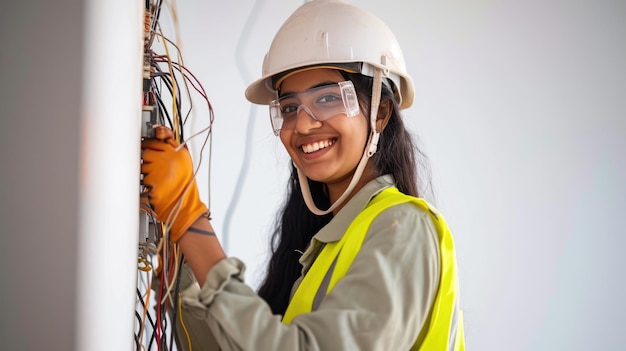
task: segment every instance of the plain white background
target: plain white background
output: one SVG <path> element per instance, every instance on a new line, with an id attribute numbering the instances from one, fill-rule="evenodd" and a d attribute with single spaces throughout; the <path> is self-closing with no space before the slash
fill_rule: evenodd
<path id="1" fill-rule="evenodd" d="M 626 325 L 623 319 L 626 309 L 621 253 L 626 243 L 623 216 L 626 205 L 626 30 L 626 4 L 622 1 L 512 1 L 376 1 L 356 0 L 352 2 L 378 15 L 392 28 L 402 46 L 409 71 L 417 86 L 414 106 L 404 112 L 406 120 L 430 159 L 436 206 L 445 214 L 456 240 L 465 315 L 468 350 L 619 350 Z M 270 0 L 226 2 L 178 2 L 180 29 L 186 65 L 201 79 L 215 108 L 214 138 L 211 165 L 211 204 L 215 225 L 230 254 L 241 258 L 248 264 L 247 280 L 253 287 L 259 283 L 267 253 L 269 231 L 283 194 L 289 161 L 280 143 L 271 133 L 266 106 L 250 106 L 243 95 L 247 84 L 260 76 L 262 59 L 277 29 L 301 1 Z M 203 197 L 207 198 L 206 174 L 199 175 Z M 202 116 L 198 114 L 197 125 L 202 127 Z"/>
<path id="2" fill-rule="evenodd" d="M 468 350 L 492 351 L 623 350 L 626 284 L 623 280 L 624 216 L 626 197 L 626 2 L 619 0 L 438 0 L 353 0 L 378 15 L 395 31 L 416 84 L 416 102 L 404 115 L 430 161 L 437 207 L 443 212 L 455 235 L 462 288 Z M 138 116 L 130 93 L 139 85 L 128 69 L 140 65 L 130 59 L 141 4 L 127 1 L 36 0 L 7 3 L 0 13 L 1 118 L 0 189 L 0 340 L 10 350 L 104 350 L 132 348 L 134 291 L 125 288 L 133 283 L 136 223 L 135 208 L 138 173 Z M 216 228 L 229 253 L 248 263 L 247 281 L 257 287 L 267 253 L 269 230 L 283 195 L 289 159 L 270 129 L 266 108 L 252 105 L 243 98 L 246 85 L 259 76 L 262 59 L 277 28 L 302 1 L 291 0 L 177 1 L 185 65 L 203 82 L 216 112 L 211 159 L 210 198 L 206 159 L 199 180 L 203 198 L 210 201 Z M 208 119 L 200 107 L 192 122 L 195 129 L 204 127 Z M 191 149 L 199 159 L 195 140 Z"/>

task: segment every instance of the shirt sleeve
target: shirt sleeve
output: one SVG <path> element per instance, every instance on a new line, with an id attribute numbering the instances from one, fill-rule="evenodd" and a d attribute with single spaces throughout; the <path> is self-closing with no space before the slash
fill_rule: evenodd
<path id="1" fill-rule="evenodd" d="M 411 204 L 400 204 L 385 210 L 372 223 L 362 247 L 346 275 L 323 300 L 316 311 L 298 316 L 288 325 L 281 323 L 281 316 L 273 315 L 268 305 L 249 287 L 242 281 L 244 264 L 235 258 L 228 258 L 221 261 L 209 272 L 204 286 L 194 296 L 183 299 L 185 310 L 214 337 L 214 348 L 197 348 L 205 350 L 354 350 L 407 350 L 411 348 L 427 318 L 438 287 L 440 266 L 437 235 L 433 224 L 428 214 Z M 192 329 L 198 333 L 201 327 Z"/>

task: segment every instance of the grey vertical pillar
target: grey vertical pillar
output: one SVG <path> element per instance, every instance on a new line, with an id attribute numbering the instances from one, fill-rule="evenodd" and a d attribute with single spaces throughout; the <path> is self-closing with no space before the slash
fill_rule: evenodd
<path id="1" fill-rule="evenodd" d="M 59 1 L 32 0 L 3 3 L 0 16 L 0 350 L 123 350 L 132 348 L 136 248 L 139 110 L 141 1 L 112 1 L 64 0 Z M 109 58 L 96 57 L 108 52 Z M 107 169 L 113 169 L 117 172 L 114 177 Z"/>

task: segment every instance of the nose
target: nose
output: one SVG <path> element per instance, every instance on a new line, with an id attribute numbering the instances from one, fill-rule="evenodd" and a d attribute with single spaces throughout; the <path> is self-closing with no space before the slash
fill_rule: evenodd
<path id="1" fill-rule="evenodd" d="M 307 134 L 310 130 L 318 128 L 322 125 L 322 122 L 318 120 L 312 112 L 306 105 L 301 105 L 298 107 L 296 119 L 295 131 L 301 134 Z"/>

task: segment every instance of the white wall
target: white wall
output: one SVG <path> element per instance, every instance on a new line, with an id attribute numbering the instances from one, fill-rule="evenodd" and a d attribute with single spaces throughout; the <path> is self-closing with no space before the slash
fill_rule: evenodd
<path id="1" fill-rule="evenodd" d="M 626 209 L 626 105 L 626 3 L 619 1 L 518 1 L 449 1 L 357 0 L 353 1 L 381 16 L 397 34 L 416 84 L 416 104 L 405 113 L 411 129 L 419 135 L 424 150 L 430 158 L 437 203 L 451 225 L 456 239 L 465 310 L 468 349 L 476 350 L 618 350 L 624 329 L 626 284 L 622 280 L 620 253 L 625 244 L 622 211 Z M 210 2 L 179 2 L 186 64 L 201 78 L 216 110 L 212 166 L 211 205 L 217 228 L 222 234 L 244 155 L 250 105 L 243 96 L 246 85 L 260 75 L 261 61 L 277 28 L 302 1 L 249 1 L 221 2 L 219 8 Z M 282 196 L 289 159 L 271 132 L 265 106 L 254 111 L 248 169 L 228 229 L 228 252 L 244 259 L 249 267 L 247 279 L 256 286 L 266 252 L 269 227 Z"/>
<path id="2" fill-rule="evenodd" d="M 354 0 L 388 22 L 402 44 L 417 91 L 415 106 L 405 112 L 410 126 L 419 136 L 424 150 L 430 157 L 438 206 L 451 225 L 456 239 L 464 301 L 468 350 L 620 350 L 626 307 L 621 252 L 625 244 L 622 212 L 626 207 L 626 121 L 624 99 L 626 91 L 626 3 L 618 0 L 577 1 L 561 0 L 446 1 Z M 72 349 L 76 344 L 76 324 L 78 275 L 79 154 L 87 149 L 79 144 L 80 101 L 83 76 L 78 72 L 83 51 L 84 9 L 83 1 L 13 2 L 0 10 L 1 66 L 0 230 L 1 340 L 12 350 Z M 247 280 L 256 287 L 266 253 L 267 237 L 274 212 L 282 198 L 288 160 L 280 144 L 271 133 L 265 107 L 252 107 L 251 137 L 245 140 L 251 107 L 244 97 L 245 85 L 258 76 L 263 56 L 281 22 L 302 2 L 294 0 L 236 1 L 227 2 L 179 1 L 185 63 L 203 83 L 216 110 L 211 179 L 211 206 L 218 232 L 228 228 L 228 252 L 248 262 Z M 239 189 L 235 189 L 247 144 L 250 150 L 248 170 Z M 199 183 L 207 199 L 206 169 Z M 239 190 L 241 195 L 232 213 L 227 209 Z M 105 67 L 112 75 L 119 73 L 114 66 Z M 203 127 L 202 116 L 198 116 L 197 127 Z M 223 219 L 232 214 L 228 227 Z"/>

